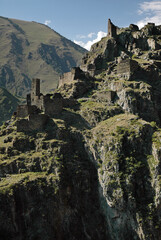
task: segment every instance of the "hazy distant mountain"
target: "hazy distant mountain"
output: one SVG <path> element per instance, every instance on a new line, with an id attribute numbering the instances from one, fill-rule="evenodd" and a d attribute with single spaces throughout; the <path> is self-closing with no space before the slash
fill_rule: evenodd
<path id="1" fill-rule="evenodd" d="M 73 43 L 73 42 L 65 38 L 47 26 L 39 23 L 34 22 L 30 22 L 0 17 L 0 86 L 4 87 L 14 94 L 20 96 L 25 96 L 28 91 L 29 91 L 32 78 L 40 78 L 42 82 L 41 83 L 42 91 L 47 92 L 51 90 L 56 87 L 59 75 L 70 70 L 74 66 L 78 65 L 82 57 L 86 50 Z"/>
<path id="2" fill-rule="evenodd" d="M 1 125 L 3 121 L 10 119 L 13 113 L 16 109 L 19 102 L 19 100 L 11 94 L 5 89 L 4 88 L 0 88 L 0 125 Z"/>

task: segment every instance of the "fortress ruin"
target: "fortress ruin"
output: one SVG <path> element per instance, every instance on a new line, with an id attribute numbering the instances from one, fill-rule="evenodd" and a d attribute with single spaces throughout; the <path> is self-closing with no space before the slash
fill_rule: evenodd
<path id="1" fill-rule="evenodd" d="M 61 113 L 63 106 L 63 98 L 60 93 L 50 94 L 43 95 L 40 91 L 40 79 L 34 79 L 32 80 L 31 89 L 31 93 L 27 95 L 27 100 L 26 98 L 27 104 L 28 105 L 20 105 L 18 106 L 16 116 L 20 118 L 23 118 L 28 116 L 29 115 L 34 114 L 42 112 L 41 111 L 50 116 L 55 116 L 53 115 Z"/>
<path id="2" fill-rule="evenodd" d="M 17 112 L 14 113 L 14 117 L 18 118 L 17 123 L 17 131 L 30 131 L 43 129 L 46 123 L 49 118 L 59 114 L 62 112 L 63 106 L 65 106 L 66 102 L 69 103 L 69 99 L 64 99 L 59 93 L 43 95 L 40 91 L 40 79 L 37 79 L 37 78 L 32 80 L 31 89 L 31 93 L 27 95 L 26 100 L 27 104 L 25 105 L 19 105 L 17 108 Z"/>

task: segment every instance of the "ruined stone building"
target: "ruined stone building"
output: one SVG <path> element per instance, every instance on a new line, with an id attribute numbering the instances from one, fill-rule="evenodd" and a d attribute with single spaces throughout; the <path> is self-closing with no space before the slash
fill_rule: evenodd
<path id="1" fill-rule="evenodd" d="M 64 74 L 60 76 L 59 82 L 59 86 L 57 87 L 60 87 L 65 84 L 67 83 L 68 84 L 74 81 L 79 81 L 77 80 L 84 81 L 90 81 L 91 78 L 89 73 L 87 72 L 82 71 L 80 68 L 81 67 L 76 67 L 72 68 L 71 72 L 64 73 Z"/>
<path id="2" fill-rule="evenodd" d="M 50 116 L 52 116 L 61 112 L 63 107 L 63 99 L 61 95 L 61 94 L 56 93 L 54 94 L 49 94 L 43 95 L 40 91 L 40 79 L 34 79 L 32 80 L 31 89 L 31 93 L 27 95 L 27 105 L 19 105 L 17 109 L 17 117 L 23 118 L 29 116 L 27 115 L 35 114 L 40 112 L 44 112 L 44 114 L 46 114 Z"/>
<path id="3" fill-rule="evenodd" d="M 31 89 L 31 93 L 27 95 L 27 104 L 25 105 L 20 105 L 17 107 L 17 111 L 15 114 L 15 116 L 20 119 L 17 122 L 17 131 L 30 131 L 43 129 L 46 123 L 49 118 L 61 113 L 63 108 L 63 97 L 59 93 L 43 95 L 40 91 L 40 79 L 34 79 L 32 80 Z"/>
<path id="4" fill-rule="evenodd" d="M 117 72 L 118 76 L 123 77 L 128 80 L 129 80 L 131 76 L 139 71 L 139 67 L 138 62 L 133 60 L 129 58 L 123 59 L 120 58 L 117 65 Z"/>
<path id="5" fill-rule="evenodd" d="M 112 23 L 110 19 L 108 19 L 108 36 L 111 37 L 116 37 L 117 33 L 117 27 Z"/>
<path id="6" fill-rule="evenodd" d="M 30 131 L 39 130 L 43 129 L 48 119 L 56 116 L 62 112 L 63 108 L 73 107 L 77 102 L 75 99 L 63 98 L 61 94 L 59 93 L 49 94 L 43 95 L 40 91 L 40 79 L 35 78 L 37 79 L 32 79 L 31 89 L 31 93 L 27 95 L 26 102 L 28 103 L 25 105 L 19 105 L 17 108 L 17 112 L 13 113 L 15 117 L 18 118 L 17 123 L 17 131 Z M 77 75 L 81 76 L 78 70 L 77 71 L 73 69 L 72 75 L 69 75 L 72 73 L 68 73 L 64 76 L 68 76 L 67 81 L 71 76 L 74 79 Z M 64 84 L 67 80 L 62 81 L 62 83 L 60 79 L 60 81 L 59 85 Z"/>
<path id="7" fill-rule="evenodd" d="M 64 74 L 60 76 L 59 82 L 59 86 L 57 87 L 60 87 L 66 83 L 69 83 L 78 79 L 82 79 L 81 80 L 85 78 L 85 74 L 79 67 L 76 67 L 72 68 L 71 72 L 64 73 Z"/>

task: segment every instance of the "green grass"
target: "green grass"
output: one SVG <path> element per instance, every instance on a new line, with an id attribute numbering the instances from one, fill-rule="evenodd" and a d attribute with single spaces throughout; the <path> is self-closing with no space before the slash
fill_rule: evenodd
<path id="1" fill-rule="evenodd" d="M 91 99 L 85 102 L 78 102 L 81 104 L 80 109 L 80 113 L 83 117 L 91 126 L 95 126 L 98 122 L 104 121 L 104 120 L 114 116 L 115 115 L 119 114 L 123 111 L 122 110 L 119 106 L 109 106 L 109 104 L 102 102 L 91 101 L 93 100 Z"/>
<path id="2" fill-rule="evenodd" d="M 120 136 L 126 132 L 127 132 L 128 135 L 135 133 L 136 134 L 139 129 L 140 128 L 145 127 L 143 126 L 147 123 L 144 120 L 140 119 L 135 115 L 130 114 L 126 113 L 127 114 L 123 114 L 117 115 L 98 124 L 93 130 L 94 135 L 97 135 L 97 139 L 101 141 L 104 141 L 110 137 L 108 136 L 111 136 L 115 138 L 115 134 L 116 135 Z"/>
<path id="3" fill-rule="evenodd" d="M 6 178 L 2 178 L 0 182 L 0 192 L 1 194 L 5 194 L 7 193 L 10 195 L 14 194 L 13 193 L 13 188 L 14 188 L 19 185 L 24 185 L 24 186 L 31 182 L 36 183 L 34 184 L 38 186 L 39 183 L 40 187 L 42 185 L 46 186 L 48 180 L 48 179 L 52 179 L 53 183 L 59 178 L 53 174 L 51 174 L 47 176 L 46 172 L 27 172 L 29 173 L 16 174 L 10 175 Z M 45 181 L 46 183 L 44 183 L 44 179 Z"/>

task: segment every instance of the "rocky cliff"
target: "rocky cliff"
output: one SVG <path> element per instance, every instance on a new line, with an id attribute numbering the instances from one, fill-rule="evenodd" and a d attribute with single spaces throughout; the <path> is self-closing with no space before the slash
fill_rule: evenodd
<path id="1" fill-rule="evenodd" d="M 114 37 L 108 36 L 92 47 L 90 52 L 83 58 L 81 68 L 73 69 L 71 73 L 65 75 L 60 80 L 59 88 L 57 92 L 61 93 L 64 98 L 73 99 L 75 104 L 64 108 L 62 112 L 53 118 L 49 118 L 43 130 L 17 132 L 17 118 L 13 117 L 10 121 L 2 125 L 0 132 L 0 174 L 1 178 L 0 185 L 0 238 L 20 240 L 27 239 L 43 239 L 50 240 L 57 239 L 64 240 L 68 239 L 73 240 L 97 239 L 102 240 L 137 240 L 157 240 L 161 239 L 161 138 L 161 109 L 160 105 L 161 95 L 161 47 L 160 43 L 161 27 L 149 24 L 140 30 L 134 24 L 125 29 L 118 29 Z"/>

